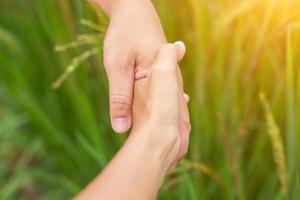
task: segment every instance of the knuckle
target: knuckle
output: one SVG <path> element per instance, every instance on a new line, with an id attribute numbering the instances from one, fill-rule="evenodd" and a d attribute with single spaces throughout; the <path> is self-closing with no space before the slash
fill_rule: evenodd
<path id="1" fill-rule="evenodd" d="M 109 71 L 113 68 L 119 65 L 120 65 L 121 61 L 116 57 L 109 54 L 108 56 L 105 56 L 104 61 L 104 66 L 107 71 Z"/>
<path id="2" fill-rule="evenodd" d="M 104 65 L 105 69 L 109 71 L 114 69 L 115 68 L 120 68 L 118 67 L 126 68 L 130 68 L 129 64 L 130 65 L 135 59 L 135 55 L 134 50 L 130 45 L 124 45 L 122 48 L 109 45 L 110 44 L 105 44 L 104 49 Z"/>
<path id="3" fill-rule="evenodd" d="M 121 117 L 127 114 L 131 111 L 131 98 L 130 98 L 126 95 L 118 94 L 114 94 L 110 96 L 110 107 L 112 116 L 117 117 Z"/>
<path id="4" fill-rule="evenodd" d="M 187 128 L 187 133 L 190 134 L 192 127 L 190 122 L 188 121 L 189 122 L 185 122 L 186 130 Z"/>
<path id="5" fill-rule="evenodd" d="M 171 65 L 167 63 L 157 63 L 154 67 L 155 70 L 161 74 L 170 74 L 175 70 L 173 69 L 176 68 Z"/>
<path id="6" fill-rule="evenodd" d="M 108 75 L 112 75 L 116 73 L 121 73 L 128 74 L 129 71 L 133 69 L 134 63 L 134 57 L 126 54 L 120 54 L 119 56 L 111 54 L 104 57 L 104 67 Z"/>

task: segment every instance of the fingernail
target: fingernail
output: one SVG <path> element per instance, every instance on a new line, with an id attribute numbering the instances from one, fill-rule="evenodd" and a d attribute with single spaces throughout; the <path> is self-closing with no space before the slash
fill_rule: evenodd
<path id="1" fill-rule="evenodd" d="M 127 118 L 123 117 L 119 117 L 121 118 L 116 118 L 112 119 L 112 126 L 114 130 L 118 133 L 123 133 L 127 131 L 129 127 L 129 124 Z"/>
<path id="2" fill-rule="evenodd" d="M 179 46 L 181 49 L 181 50 L 185 50 L 185 44 L 181 41 L 176 41 L 174 44 Z"/>
<path id="3" fill-rule="evenodd" d="M 176 41 L 174 44 L 178 46 L 180 50 L 178 61 L 180 61 L 183 57 L 186 51 L 186 49 L 185 44 L 181 41 Z"/>

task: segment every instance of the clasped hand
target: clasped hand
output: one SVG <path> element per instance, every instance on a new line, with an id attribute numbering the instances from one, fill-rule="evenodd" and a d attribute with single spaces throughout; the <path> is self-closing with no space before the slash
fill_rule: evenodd
<path id="1" fill-rule="evenodd" d="M 180 71 L 178 67 L 177 62 L 181 60 L 185 52 L 185 48 L 183 42 L 177 42 L 174 44 L 166 44 L 161 47 L 149 71 L 142 76 L 139 76 L 135 83 L 134 91 L 133 110 L 133 126 L 130 134 L 126 142 L 112 160 L 100 174 L 76 199 L 83 199 L 126 200 L 155 199 L 163 178 L 168 169 L 172 168 L 187 152 L 190 129 L 190 124 L 187 106 L 188 98 L 183 92 L 183 86 Z"/>
<path id="2" fill-rule="evenodd" d="M 110 99 L 110 114 L 112 126 L 115 131 L 121 133 L 131 129 L 129 136 L 124 145 L 100 174 L 78 195 L 77 199 L 129 200 L 154 199 L 158 192 L 164 176 L 168 170 L 172 169 L 187 152 L 188 148 L 189 135 L 191 127 L 187 105 L 188 101 L 188 96 L 184 94 L 181 73 L 177 63 L 182 59 L 185 53 L 185 46 L 181 41 L 173 44 L 167 44 L 159 19 L 150 0 L 92 0 L 100 5 L 110 17 L 110 25 L 105 37 L 104 46 L 104 64 L 109 79 Z"/>

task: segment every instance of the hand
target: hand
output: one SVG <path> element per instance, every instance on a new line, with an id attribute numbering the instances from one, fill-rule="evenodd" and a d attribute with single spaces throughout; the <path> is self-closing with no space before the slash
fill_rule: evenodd
<path id="1" fill-rule="evenodd" d="M 159 51 L 150 72 L 146 74 L 146 77 L 136 81 L 134 91 L 133 114 L 133 128 L 128 139 L 122 147 L 98 177 L 97 177 L 78 195 L 76 199 L 81 200 L 87 199 L 91 200 L 96 199 L 113 200 L 122 199 L 126 200 L 139 199 L 155 199 L 159 190 L 164 176 L 167 170 L 172 166 L 186 153 L 190 129 L 189 117 L 186 104 L 188 100 L 184 96 L 180 72 L 176 63 L 184 56 L 185 48 L 182 42 L 178 42 L 174 44 L 165 44 Z"/>
<path id="2" fill-rule="evenodd" d="M 132 100 L 134 80 L 134 76 L 135 72 L 139 76 L 143 76 L 147 71 L 148 67 L 153 63 L 153 60 L 158 50 L 162 44 L 166 43 L 165 35 L 158 16 L 152 4 L 151 0 L 93 0 L 101 5 L 110 17 L 110 24 L 104 40 L 104 63 L 109 81 L 110 103 L 110 114 L 112 126 L 115 131 L 121 133 L 126 131 L 132 126 L 132 118 L 131 114 L 132 110 Z"/>
<path id="3" fill-rule="evenodd" d="M 130 137 L 135 137 L 139 134 L 143 141 L 149 142 L 153 148 L 158 148 L 165 147 L 166 151 L 168 154 L 166 159 L 174 165 L 187 153 L 188 148 L 189 134 L 191 129 L 188 110 L 187 108 L 188 96 L 183 93 L 183 85 L 180 70 L 177 64 L 183 57 L 185 53 L 185 45 L 181 42 L 177 42 L 174 44 L 166 44 L 161 47 L 149 73 L 146 78 L 140 79 L 135 82 L 133 109 L 133 129 Z"/>

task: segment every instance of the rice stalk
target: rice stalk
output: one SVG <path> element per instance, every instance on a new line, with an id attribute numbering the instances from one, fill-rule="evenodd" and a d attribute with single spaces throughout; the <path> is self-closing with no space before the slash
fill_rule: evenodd
<path id="1" fill-rule="evenodd" d="M 247 78 L 245 80 L 248 82 L 256 69 L 260 54 L 262 50 L 263 45 L 267 35 L 268 27 L 270 23 L 274 10 L 275 7 L 278 2 L 278 0 L 270 0 L 267 7 L 266 8 L 265 15 L 264 17 L 257 36 L 250 60 L 246 74 L 247 74 Z"/>
<path id="2" fill-rule="evenodd" d="M 51 87 L 53 88 L 51 89 L 58 89 L 62 83 L 64 81 L 65 81 L 70 74 L 84 61 L 90 57 L 97 54 L 99 52 L 99 48 L 96 47 L 92 49 L 84 52 L 78 56 L 73 58 L 70 64 L 70 65 L 67 66 L 65 71 L 63 73 L 59 78 L 55 80 Z"/>
<path id="3" fill-rule="evenodd" d="M 233 146 L 230 141 L 229 136 L 225 122 L 224 118 L 219 114 L 218 117 L 219 122 L 221 129 L 222 139 L 225 149 L 226 156 L 228 160 L 228 163 L 230 172 L 232 179 L 233 185 L 235 192 L 238 196 L 239 199 L 243 199 L 243 195 L 242 191 L 241 180 L 240 174 L 238 173 L 239 169 L 238 168 L 238 164 L 234 154 L 234 151 Z"/>
<path id="4" fill-rule="evenodd" d="M 175 174 L 181 174 L 186 171 L 189 170 L 193 170 L 201 173 L 208 176 L 209 177 L 213 180 L 213 182 L 220 186 L 222 186 L 224 185 L 217 173 L 210 167 L 200 162 L 192 161 L 185 159 L 183 160 L 182 160 L 180 165 L 168 173 L 167 174 L 168 178 L 169 177 Z"/>
<path id="5" fill-rule="evenodd" d="M 105 28 L 100 26 L 97 24 L 90 21 L 86 19 L 81 19 L 80 22 L 80 24 L 85 26 L 95 31 L 102 32 L 102 33 L 106 31 L 106 30 Z"/>
<path id="6" fill-rule="evenodd" d="M 262 3 L 258 0 L 253 0 L 251 1 L 242 1 L 238 3 L 240 4 L 235 4 L 235 6 L 233 8 L 229 9 L 225 12 L 224 13 L 220 19 L 220 24 L 218 24 L 218 26 L 223 28 L 225 31 L 229 24 L 230 24 L 236 19 L 248 12 L 255 8 L 260 3 Z"/>
<path id="7" fill-rule="evenodd" d="M 162 191 L 165 191 L 169 189 L 174 187 L 181 182 L 186 178 L 185 176 L 181 175 L 182 176 L 178 176 L 171 178 L 165 183 L 163 185 Z"/>
<path id="8" fill-rule="evenodd" d="M 273 155 L 275 162 L 276 163 L 279 177 L 281 186 L 281 189 L 284 199 L 288 200 L 288 187 L 289 189 L 288 182 L 286 166 L 286 159 L 285 157 L 283 143 L 280 135 L 280 131 L 276 123 L 273 115 L 271 111 L 270 106 L 266 99 L 265 95 L 262 92 L 260 95 L 261 104 L 262 103 L 265 114 L 265 116 L 267 123 L 268 134 L 271 140 L 272 145 L 273 149 Z"/>
<path id="9" fill-rule="evenodd" d="M 57 52 L 64 51 L 71 48 L 75 48 L 82 45 L 91 44 L 95 44 L 99 43 L 99 40 L 91 39 L 89 40 L 81 40 L 75 41 L 68 43 L 67 43 L 63 45 L 59 45 L 55 46 L 54 50 Z"/>
<path id="10" fill-rule="evenodd" d="M 297 134 L 297 122 L 296 120 L 298 116 L 296 110 L 297 104 L 296 106 L 296 101 L 295 88 L 296 90 L 295 82 L 295 78 L 294 74 L 296 70 L 296 64 L 294 60 L 293 39 L 293 35 L 294 31 L 300 29 L 300 22 L 291 23 L 287 26 L 286 47 L 286 88 L 285 92 L 286 96 L 286 111 L 287 133 L 287 153 L 288 173 L 290 190 L 289 192 L 290 196 L 288 197 L 293 198 L 295 195 L 295 178 L 297 171 L 298 164 L 298 160 L 293 156 L 297 154 L 297 145 L 298 141 Z"/>
<path id="11" fill-rule="evenodd" d="M 82 45 L 89 45 L 96 46 L 96 47 L 86 51 L 77 56 L 73 58 L 71 62 L 66 68 L 66 69 L 61 76 L 53 82 L 52 86 L 52 89 L 58 89 L 62 83 L 62 82 L 66 80 L 69 75 L 84 61 L 90 57 L 98 53 L 99 49 L 97 46 L 102 40 L 103 38 L 103 34 L 105 31 L 105 29 L 90 21 L 85 19 L 81 19 L 80 22 L 83 25 L 95 31 L 100 32 L 98 33 L 90 33 L 82 34 L 78 35 L 76 40 L 72 42 L 64 44 L 65 45 L 59 45 L 55 46 L 54 50 L 58 52 L 65 51 L 68 49 L 72 48 L 76 48 Z"/>
<path id="12" fill-rule="evenodd" d="M 208 166 L 202 163 L 193 161 L 189 161 L 185 160 L 187 161 L 183 162 L 183 166 L 187 169 L 194 170 L 206 175 L 212 179 L 217 185 L 222 186 L 224 185 L 220 178 L 215 171 Z"/>
<path id="13" fill-rule="evenodd" d="M 249 124 L 247 124 L 250 118 L 251 110 L 252 108 L 253 110 L 253 105 L 251 104 L 249 104 L 246 108 L 243 114 L 241 122 L 239 124 L 237 134 L 237 139 L 239 142 L 243 142 L 245 138 L 247 135 L 247 125 Z"/>
<path id="14" fill-rule="evenodd" d="M 77 36 L 77 40 L 80 41 L 87 41 L 94 40 L 99 42 L 102 41 L 103 34 L 101 33 L 95 33 L 97 34 L 91 33 L 84 33 L 86 34 L 81 34 Z"/>

